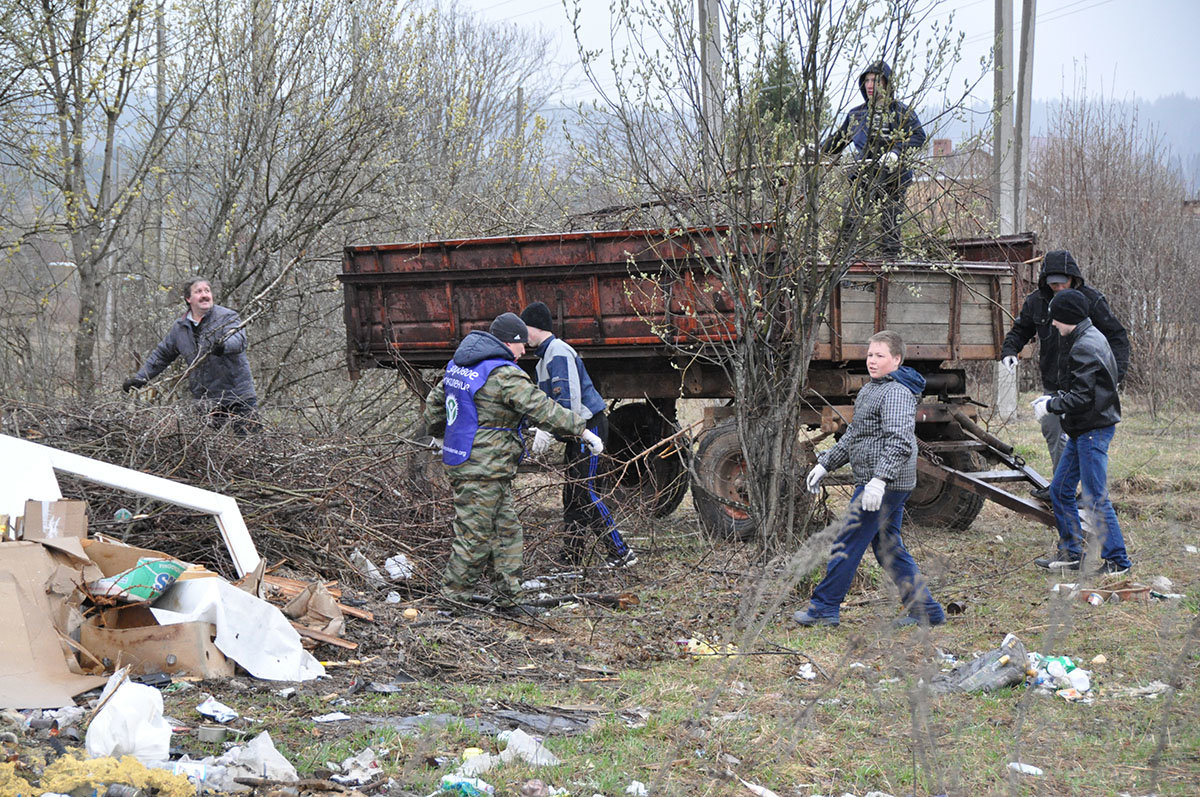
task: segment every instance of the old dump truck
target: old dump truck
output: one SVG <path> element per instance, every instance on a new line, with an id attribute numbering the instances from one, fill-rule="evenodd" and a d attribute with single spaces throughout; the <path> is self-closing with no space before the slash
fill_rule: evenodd
<path id="1" fill-rule="evenodd" d="M 680 357 L 677 342 L 695 344 L 698 326 L 687 310 L 690 296 L 710 279 L 708 237 L 720 231 L 692 230 L 685 237 L 656 230 L 622 230 L 354 246 L 345 247 L 342 273 L 348 364 L 352 377 L 369 368 L 397 368 L 418 392 L 436 378 L 468 330 L 485 329 L 496 315 L 541 299 L 551 307 L 555 334 L 578 349 L 603 397 L 618 404 L 610 413 L 610 456 L 635 464 L 621 470 L 619 489 L 641 496 L 658 516 L 673 512 L 685 495 L 693 473 L 693 502 L 703 524 L 712 534 L 747 538 L 755 529 L 745 507 L 743 454 L 729 408 L 710 408 L 697 435 L 679 435 L 675 405 L 679 398 L 735 398 L 720 365 Z M 1008 446 L 975 424 L 977 403 L 966 395 L 966 363 L 999 360 L 1004 333 L 1032 284 L 1035 237 L 1024 235 L 950 242 L 957 256 L 952 262 L 862 262 L 852 265 L 834 290 L 810 365 L 809 386 L 820 398 L 802 412 L 805 425 L 837 433 L 851 414 L 854 393 L 865 383 L 865 340 L 886 327 L 902 333 L 908 348 L 907 364 L 922 372 L 929 384 L 916 418 L 920 449 L 918 484 L 906 506 L 911 522 L 966 530 L 987 498 L 1052 526 L 1053 518 L 1043 505 L 1004 489 L 1010 482 L 1043 487 L 1047 483 Z"/>

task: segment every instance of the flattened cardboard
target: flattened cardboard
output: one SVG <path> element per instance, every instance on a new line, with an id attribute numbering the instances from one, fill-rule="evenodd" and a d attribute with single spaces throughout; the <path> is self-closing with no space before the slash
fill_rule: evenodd
<path id="1" fill-rule="evenodd" d="M 25 516 L 23 530 L 24 538 L 28 540 L 52 540 L 64 538 L 73 538 L 82 539 L 87 537 L 87 502 L 79 500 L 48 500 L 42 501 L 28 500 L 25 505 Z"/>
<path id="2" fill-rule="evenodd" d="M 60 580 L 59 564 L 49 550 L 35 542 L 8 542 L 0 546 L 0 607 L 0 652 L 0 708 L 55 708 L 74 705 L 73 696 L 103 684 L 104 678 L 74 674 L 68 667 L 68 658 L 74 662 L 74 656 L 61 640 L 53 618 L 55 614 L 47 589 L 49 583 Z"/>

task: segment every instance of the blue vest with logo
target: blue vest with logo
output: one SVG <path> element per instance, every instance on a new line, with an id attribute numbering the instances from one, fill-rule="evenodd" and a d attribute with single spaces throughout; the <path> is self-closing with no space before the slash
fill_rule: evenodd
<path id="1" fill-rule="evenodd" d="M 456 365 L 452 360 L 447 364 L 443 381 L 447 424 L 443 444 L 443 464 L 450 466 L 461 465 L 470 458 L 476 434 L 479 428 L 477 410 L 473 396 L 486 382 L 492 371 L 501 366 L 518 366 L 514 361 L 500 358 L 484 360 L 470 367 Z"/>

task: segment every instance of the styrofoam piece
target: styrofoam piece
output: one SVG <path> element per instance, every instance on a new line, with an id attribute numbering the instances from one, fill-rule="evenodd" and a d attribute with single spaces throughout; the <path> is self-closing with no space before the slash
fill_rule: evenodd
<path id="1" fill-rule="evenodd" d="M 254 570 L 261 560 L 235 499 L 193 486 L 64 451 L 7 435 L 0 435 L 0 462 L 8 462 L 5 473 L 18 470 L 25 474 L 19 481 L 0 480 L 0 506 L 11 506 L 19 499 L 20 509 L 14 515 L 23 514 L 26 499 L 55 500 L 61 498 L 53 471 L 67 473 L 87 481 L 123 490 L 214 516 L 239 577 Z M 40 493 L 49 491 L 46 469 L 47 465 L 53 470 L 48 474 L 54 485 L 53 494 L 26 494 L 32 485 L 37 486 Z"/>

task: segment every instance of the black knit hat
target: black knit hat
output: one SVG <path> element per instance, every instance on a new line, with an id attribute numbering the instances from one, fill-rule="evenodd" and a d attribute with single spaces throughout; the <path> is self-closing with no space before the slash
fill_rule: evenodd
<path id="1" fill-rule="evenodd" d="M 1080 291 L 1072 289 L 1066 289 L 1056 293 L 1049 306 L 1049 314 L 1052 321 L 1058 321 L 1065 324 L 1074 325 L 1078 324 L 1090 316 L 1090 310 L 1087 298 Z"/>
<path id="2" fill-rule="evenodd" d="M 538 301 L 531 303 L 525 307 L 521 314 L 521 319 L 529 326 L 545 331 L 551 331 L 552 323 L 552 318 L 550 310 L 546 303 Z"/>
<path id="3" fill-rule="evenodd" d="M 528 330 L 524 321 L 518 316 L 510 311 L 497 316 L 490 326 L 490 333 L 506 343 L 528 343 Z"/>

